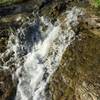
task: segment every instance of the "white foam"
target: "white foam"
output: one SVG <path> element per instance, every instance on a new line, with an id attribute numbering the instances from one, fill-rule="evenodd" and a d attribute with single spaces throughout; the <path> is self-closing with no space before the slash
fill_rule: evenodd
<path id="1" fill-rule="evenodd" d="M 81 14 L 81 10 L 77 9 L 78 8 L 73 8 L 71 11 L 70 10 L 66 16 L 64 23 L 63 23 L 59 21 L 58 20 L 58 24 L 56 26 L 51 24 L 47 19 L 45 22 L 44 17 L 40 18 L 42 22 L 48 26 L 48 27 L 45 33 L 40 33 L 43 34 L 47 34 L 43 41 L 41 40 L 36 44 L 33 45 L 33 47 L 32 51 L 28 53 L 25 57 L 26 58 L 23 66 L 16 71 L 17 75 L 20 74 L 22 74 L 20 78 L 19 76 L 19 83 L 17 89 L 17 91 L 16 100 L 46 100 L 45 95 L 45 88 L 47 84 L 48 83 L 51 76 L 57 68 L 61 60 L 63 54 L 68 45 L 74 40 L 75 33 L 74 32 L 71 28 L 70 23 L 72 22 L 76 23 L 72 25 L 76 25 L 78 24 L 77 20 L 77 16 Z M 62 24 L 67 28 L 63 29 L 61 28 L 61 24 Z M 44 80 L 43 78 L 46 73 L 47 73 L 47 78 L 46 76 Z M 69 20 L 66 20 L 67 19 Z"/>

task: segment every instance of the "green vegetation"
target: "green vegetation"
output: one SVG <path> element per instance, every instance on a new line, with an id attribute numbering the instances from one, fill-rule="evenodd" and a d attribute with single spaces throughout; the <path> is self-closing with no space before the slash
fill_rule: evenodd
<path id="1" fill-rule="evenodd" d="M 96 7 L 100 7 L 100 0 L 92 0 L 92 4 Z"/>
<path id="2" fill-rule="evenodd" d="M 100 0 L 95 0 L 95 5 L 98 7 L 100 7 Z"/>

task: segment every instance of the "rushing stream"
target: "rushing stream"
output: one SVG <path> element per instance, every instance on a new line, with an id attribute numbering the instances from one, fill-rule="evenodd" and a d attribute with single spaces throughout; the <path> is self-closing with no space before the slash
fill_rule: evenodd
<path id="1" fill-rule="evenodd" d="M 49 19 L 42 16 L 43 17 L 38 17 L 32 22 L 29 21 L 28 23 L 28 27 L 22 27 L 19 29 L 18 29 L 16 33 L 18 35 L 15 35 L 12 33 L 9 39 L 8 46 L 9 49 L 5 52 L 11 52 L 11 51 L 15 52 L 14 55 L 15 56 L 13 60 L 15 60 L 16 64 L 15 63 L 17 70 L 13 77 L 16 75 L 18 78 L 18 83 L 16 96 L 15 100 L 47 100 L 45 96 L 45 90 L 46 86 L 54 72 L 59 64 L 63 54 L 68 45 L 73 41 L 75 37 L 75 33 L 72 29 L 72 26 L 77 26 L 78 23 L 77 18 L 79 15 L 83 15 L 82 14 L 81 10 L 75 7 L 70 11 L 66 11 L 64 17 L 65 15 L 65 18 L 62 23 L 59 19 L 55 22 L 54 26 Z M 46 30 L 44 31 L 42 31 L 43 25 L 46 26 Z M 11 41 L 13 39 L 15 40 L 15 44 L 13 45 Z M 64 28 L 61 27 L 64 26 Z"/>

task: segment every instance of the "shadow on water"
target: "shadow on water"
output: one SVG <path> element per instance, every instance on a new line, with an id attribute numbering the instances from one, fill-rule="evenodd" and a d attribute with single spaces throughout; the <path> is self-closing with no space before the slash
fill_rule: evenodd
<path id="1" fill-rule="evenodd" d="M 35 23 L 30 24 L 29 22 L 27 25 L 26 25 L 24 30 L 22 34 L 20 33 L 18 34 L 19 42 L 20 46 L 18 51 L 22 54 L 20 55 L 25 55 L 32 50 L 33 45 L 37 44 L 40 40 L 41 42 L 43 38 L 42 37 L 40 30 L 40 21 L 38 17 L 35 22 Z"/>

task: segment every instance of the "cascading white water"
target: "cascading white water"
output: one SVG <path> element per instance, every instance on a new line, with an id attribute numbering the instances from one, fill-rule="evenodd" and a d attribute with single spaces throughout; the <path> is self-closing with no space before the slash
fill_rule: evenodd
<path id="1" fill-rule="evenodd" d="M 15 53 L 16 63 L 17 68 L 16 75 L 18 78 L 19 82 L 17 87 L 16 100 L 46 100 L 45 95 L 45 88 L 51 76 L 57 68 L 57 67 L 59 64 L 63 54 L 68 45 L 73 41 L 75 36 L 75 32 L 72 29 L 71 25 L 77 26 L 78 23 L 77 18 L 78 16 L 82 14 L 81 10 L 75 7 L 70 11 L 68 11 L 64 13 L 65 18 L 64 19 L 62 23 L 60 20 L 57 20 L 57 21 L 54 25 L 49 21 L 43 17 L 36 19 L 38 21 L 30 22 L 29 25 L 32 26 L 31 28 L 33 31 L 29 34 L 22 28 L 18 29 L 18 33 L 20 36 L 24 41 L 22 44 L 22 40 L 20 43 L 20 40 L 18 36 L 16 36 L 16 45 L 14 46 L 11 45 L 9 40 L 8 46 L 10 45 L 12 48 Z M 28 52 L 23 56 L 24 60 L 24 62 L 21 66 L 20 62 L 21 62 L 20 60 L 22 56 L 24 50 Z M 45 32 L 41 31 L 42 26 L 39 23 L 45 24 L 47 28 Z M 32 36 L 26 37 L 29 35 L 31 35 Z M 64 26 L 64 29 L 61 27 Z M 11 48 L 9 49 L 10 51 L 11 49 Z M 20 54 L 20 58 L 19 56 Z M 30 48 L 32 49 L 29 49 Z"/>

